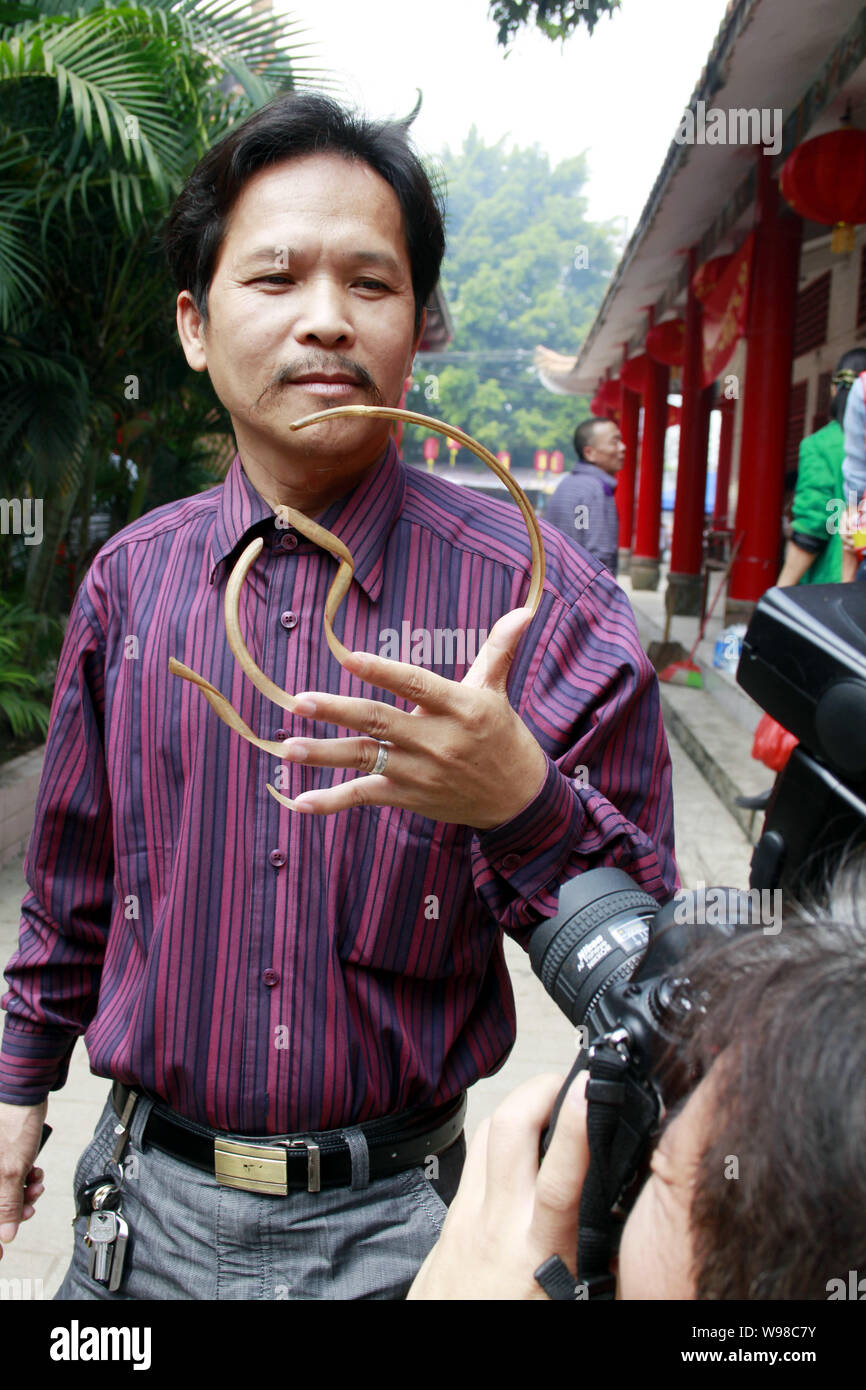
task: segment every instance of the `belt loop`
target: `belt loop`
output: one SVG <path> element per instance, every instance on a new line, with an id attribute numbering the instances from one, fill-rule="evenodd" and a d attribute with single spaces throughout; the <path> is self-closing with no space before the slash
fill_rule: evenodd
<path id="1" fill-rule="evenodd" d="M 369 1150 L 365 1134 L 358 1126 L 341 1132 L 341 1136 L 345 1139 L 350 1152 L 351 1162 L 351 1177 L 350 1190 L 358 1190 L 368 1187 L 370 1179 L 370 1161 Z"/>

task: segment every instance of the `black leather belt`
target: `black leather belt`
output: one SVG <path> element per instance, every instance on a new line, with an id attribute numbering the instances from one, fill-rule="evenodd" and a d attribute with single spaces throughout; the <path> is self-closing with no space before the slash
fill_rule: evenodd
<path id="1" fill-rule="evenodd" d="M 351 1152 L 341 1130 L 282 1136 L 255 1136 L 226 1134 L 197 1124 L 155 1103 L 148 1117 L 141 1141 L 215 1176 L 220 1184 L 269 1195 L 286 1195 L 293 1190 L 319 1191 L 322 1186 L 349 1186 L 352 1179 Z M 466 1107 L 466 1092 L 439 1107 L 409 1110 L 354 1126 L 364 1133 L 369 1153 L 369 1176 L 371 1181 L 420 1164 L 448 1149 L 462 1133 Z M 118 1116 L 122 1114 L 131 1089 L 116 1080 L 112 1089 L 112 1104 Z"/>

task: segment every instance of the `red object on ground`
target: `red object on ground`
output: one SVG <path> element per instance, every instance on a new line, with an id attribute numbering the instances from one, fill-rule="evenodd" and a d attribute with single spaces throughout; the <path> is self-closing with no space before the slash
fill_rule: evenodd
<path id="1" fill-rule="evenodd" d="M 801 216 L 825 225 L 866 223 L 866 132 L 845 126 L 840 129 L 808 140 L 793 150 L 783 166 L 780 177 L 780 189 L 785 199 Z"/>
<path id="2" fill-rule="evenodd" d="M 651 358 L 672 367 L 678 367 L 683 364 L 685 349 L 685 320 L 677 318 L 655 325 L 648 331 L 646 339 L 646 350 Z"/>
<path id="3" fill-rule="evenodd" d="M 777 773 L 783 770 L 798 742 L 795 736 L 788 731 L 768 714 L 764 713 L 756 729 L 752 749 L 752 757 Z"/>

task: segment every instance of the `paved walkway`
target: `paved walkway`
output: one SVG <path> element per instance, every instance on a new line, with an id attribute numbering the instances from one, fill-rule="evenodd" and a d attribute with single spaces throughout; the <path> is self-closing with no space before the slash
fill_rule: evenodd
<path id="1" fill-rule="evenodd" d="M 724 787 L 720 796 L 707 778 L 717 757 L 747 776 L 751 735 L 748 724 L 759 716 L 754 706 L 728 709 L 726 693 L 711 679 L 711 691 L 663 688 L 669 734 L 671 730 L 670 710 L 679 708 L 679 729 L 699 747 L 701 726 L 719 724 L 720 749 L 699 768 L 675 737 L 671 737 L 678 862 L 685 887 L 702 882 L 746 887 L 751 846 L 743 828 L 732 816 Z M 39 1160 L 46 1171 L 46 1191 L 38 1201 L 35 1218 L 24 1224 L 0 1264 L 0 1298 L 3 1294 L 2 1278 L 42 1281 L 31 1286 L 49 1298 L 59 1285 L 70 1256 L 72 1235 L 72 1177 L 76 1161 L 90 1137 L 108 1092 L 108 1081 L 90 1074 L 83 1042 L 76 1046 L 66 1087 L 50 1097 L 48 1118 L 54 1131 Z M 517 1001 L 518 1041 L 500 1073 L 476 1085 L 471 1092 L 468 1126 L 470 1136 L 501 1098 L 523 1080 L 544 1071 L 567 1072 L 574 1054 L 574 1031 L 531 973 L 527 955 L 510 941 L 505 946 Z M 20 903 L 26 888 L 20 861 L 0 870 L 0 962 L 6 964 L 17 938 Z M 661 594 L 636 594 L 633 600 L 644 641 L 658 634 L 664 620 Z M 695 619 L 675 619 L 672 637 L 689 645 L 696 629 Z M 714 638 L 707 639 L 710 660 Z M 758 772 L 757 781 L 763 786 L 767 779 Z"/>

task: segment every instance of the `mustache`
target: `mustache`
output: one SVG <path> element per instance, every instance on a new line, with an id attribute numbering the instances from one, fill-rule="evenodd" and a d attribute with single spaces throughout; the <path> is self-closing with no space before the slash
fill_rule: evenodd
<path id="1" fill-rule="evenodd" d="M 263 394 L 285 385 L 291 384 L 299 378 L 316 372 L 329 373 L 338 373 L 352 377 L 363 391 L 369 395 L 372 405 L 384 405 L 384 399 L 380 390 L 368 370 L 359 363 L 346 356 L 333 354 L 329 356 L 311 357 L 293 360 L 281 368 Z"/>

